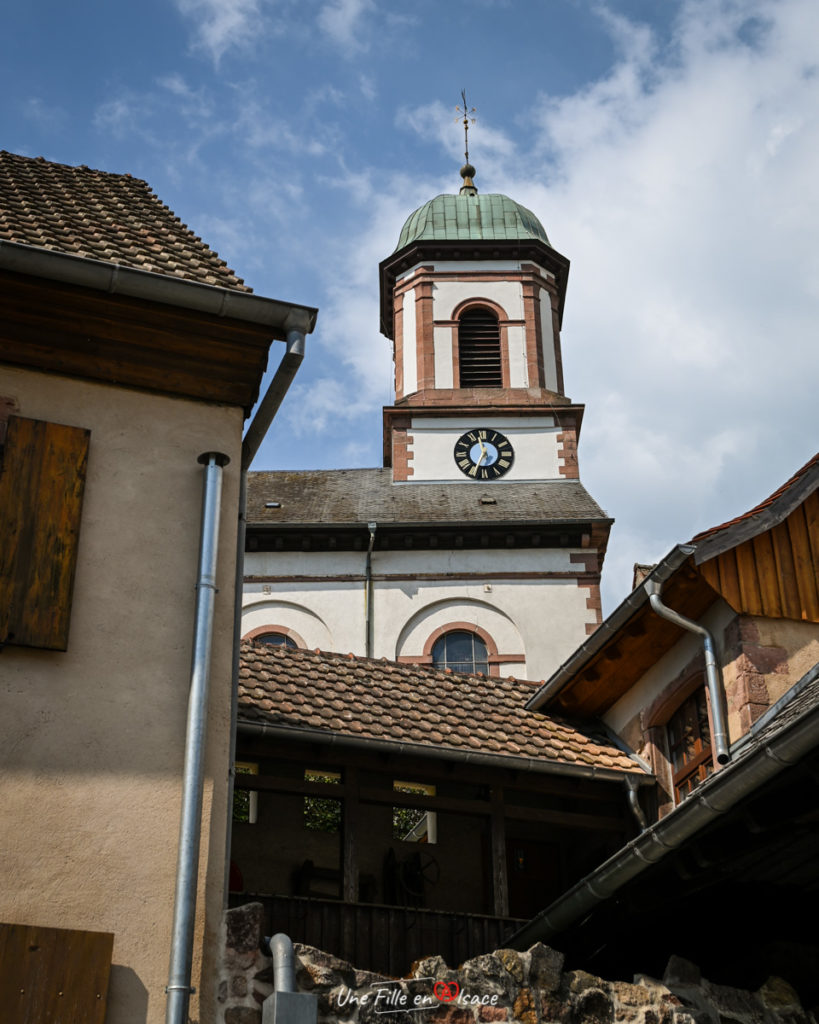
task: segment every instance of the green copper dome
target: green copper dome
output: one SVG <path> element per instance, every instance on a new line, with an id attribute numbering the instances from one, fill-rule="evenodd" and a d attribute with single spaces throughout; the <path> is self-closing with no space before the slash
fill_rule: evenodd
<path id="1" fill-rule="evenodd" d="M 413 242 L 419 241 L 472 240 L 537 240 L 550 245 L 544 228 L 536 216 L 529 210 L 502 194 L 442 194 L 429 201 L 412 213 L 403 226 L 396 251 Z"/>

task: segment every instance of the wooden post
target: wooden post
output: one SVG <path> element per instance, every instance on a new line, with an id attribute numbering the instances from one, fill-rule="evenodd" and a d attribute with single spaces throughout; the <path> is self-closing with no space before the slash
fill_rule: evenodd
<path id="1" fill-rule="evenodd" d="M 503 791 L 501 786 L 493 786 L 490 791 L 491 813 L 490 821 L 491 829 L 491 847 L 494 912 L 497 917 L 509 917 L 509 909 L 506 848 Z"/>
<path id="2" fill-rule="evenodd" d="M 359 786 L 357 769 L 348 766 L 344 773 L 344 778 L 346 794 L 343 800 L 342 857 L 342 898 L 345 903 L 352 904 L 358 901 L 358 868 L 356 848 L 359 814 Z M 353 963 L 358 963 L 355 945 L 355 909 L 342 907 L 341 958 Z"/>

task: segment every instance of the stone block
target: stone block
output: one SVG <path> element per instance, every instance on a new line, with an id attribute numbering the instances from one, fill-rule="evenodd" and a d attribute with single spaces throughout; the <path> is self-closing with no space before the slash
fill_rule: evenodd
<path id="1" fill-rule="evenodd" d="M 502 1022 L 508 1020 L 508 1011 L 506 1007 L 492 1006 L 480 1006 L 478 1013 L 478 1019 L 483 1022 Z"/>
<path id="2" fill-rule="evenodd" d="M 529 969 L 529 983 L 535 988 L 544 993 L 551 993 L 557 990 L 560 984 L 564 959 L 562 954 L 538 942 L 529 951 L 530 964 Z"/>
<path id="3" fill-rule="evenodd" d="M 514 950 L 508 949 L 502 949 L 495 952 L 495 956 L 503 965 L 505 969 L 512 978 L 519 983 L 523 983 L 524 973 L 524 966 L 520 954 Z"/>
<path id="4" fill-rule="evenodd" d="M 523 987 L 513 1002 L 513 1016 L 515 1020 L 520 1021 L 524 1024 L 536 1024 L 537 1020 L 537 1014 L 535 1000 L 531 989 Z"/>
<path id="5" fill-rule="evenodd" d="M 799 996 L 790 984 L 785 980 L 777 976 L 770 976 L 759 990 L 757 994 L 764 1006 L 773 1009 L 801 1010 L 802 1008 Z"/>
<path id="6" fill-rule="evenodd" d="M 666 986 L 671 988 L 675 985 L 699 985 L 701 981 L 701 973 L 699 967 L 690 961 L 672 954 L 664 971 L 663 981 Z"/>
<path id="7" fill-rule="evenodd" d="M 225 1011 L 225 1024 L 261 1024 L 262 1016 L 261 1009 L 245 1007 L 231 1007 Z"/>
<path id="8" fill-rule="evenodd" d="M 571 1007 L 573 1024 L 613 1024 L 615 1019 L 613 1003 L 608 993 L 601 988 L 593 987 L 587 987 L 573 998 Z"/>
<path id="9" fill-rule="evenodd" d="M 226 946 L 240 954 L 258 951 L 263 938 L 264 908 L 260 903 L 250 903 L 243 906 L 228 910 L 225 914 L 226 936 Z"/>

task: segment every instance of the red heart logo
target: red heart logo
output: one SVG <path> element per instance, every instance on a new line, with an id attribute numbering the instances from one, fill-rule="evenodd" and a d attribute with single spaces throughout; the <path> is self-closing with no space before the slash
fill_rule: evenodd
<path id="1" fill-rule="evenodd" d="M 441 1002 L 447 1003 L 455 1000 L 459 994 L 460 988 L 457 982 L 448 983 L 443 981 L 437 981 L 433 987 L 433 992 L 436 998 Z"/>

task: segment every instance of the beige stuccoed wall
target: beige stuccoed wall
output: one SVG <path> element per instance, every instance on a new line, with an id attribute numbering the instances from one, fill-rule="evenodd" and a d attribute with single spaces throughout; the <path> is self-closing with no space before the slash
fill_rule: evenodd
<path id="1" fill-rule="evenodd" d="M 203 482 L 198 456 L 209 449 L 227 453 L 232 459 L 224 474 L 212 670 L 194 985 L 203 992 L 202 1020 L 210 1018 L 211 971 L 207 962 L 202 980 L 202 948 L 215 941 L 221 910 L 224 864 L 234 572 L 242 410 L 0 367 L 0 395 L 13 397 L 22 416 L 90 428 L 91 438 L 68 649 L 66 653 L 7 647 L 0 656 L 0 759 L 2 831 L 0 838 L 0 921 L 115 933 L 107 1024 L 143 1024 L 164 1019 L 172 915 Z"/>

